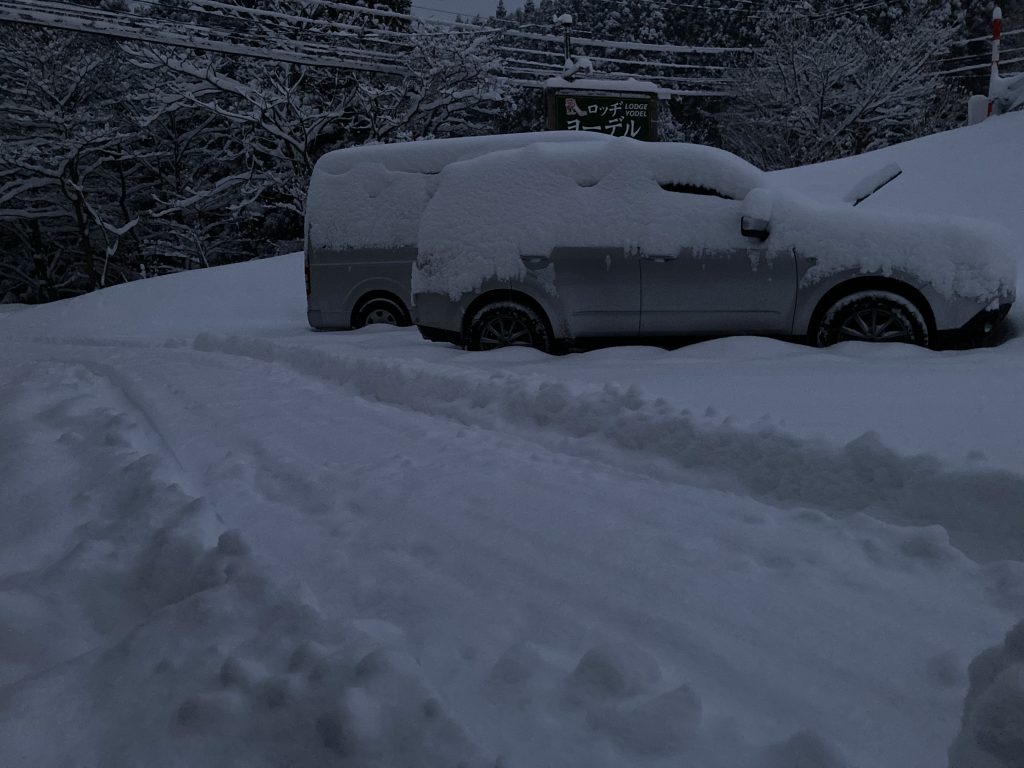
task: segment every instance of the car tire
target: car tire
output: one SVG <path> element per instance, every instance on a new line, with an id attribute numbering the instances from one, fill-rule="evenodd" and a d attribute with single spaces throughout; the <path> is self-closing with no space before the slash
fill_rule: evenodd
<path id="1" fill-rule="evenodd" d="M 821 348 L 843 341 L 894 342 L 928 346 L 929 340 L 928 325 L 922 313 L 914 303 L 899 294 L 886 291 L 862 291 L 840 298 L 825 311 L 813 332 L 811 341 Z"/>
<path id="2" fill-rule="evenodd" d="M 545 352 L 552 352 L 552 336 L 545 321 L 536 310 L 522 303 L 510 301 L 489 304 L 478 310 L 470 321 L 467 346 L 470 350 L 481 351 L 510 346 L 530 346 Z"/>
<path id="3" fill-rule="evenodd" d="M 377 297 L 361 303 L 353 314 L 353 328 L 361 328 L 367 325 L 378 324 L 386 324 L 404 327 L 412 324 L 408 313 L 400 302 L 382 297 Z"/>

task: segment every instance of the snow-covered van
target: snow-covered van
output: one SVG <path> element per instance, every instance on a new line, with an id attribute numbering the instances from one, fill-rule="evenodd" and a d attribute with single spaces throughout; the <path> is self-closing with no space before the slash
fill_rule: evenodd
<path id="1" fill-rule="evenodd" d="M 350 329 L 373 323 L 410 324 L 410 273 L 417 251 L 417 235 L 421 214 L 437 188 L 440 171 L 451 163 L 496 151 L 523 147 L 532 143 L 597 142 L 608 140 L 606 136 L 570 131 L 553 131 L 532 133 L 433 140 L 385 145 L 368 145 L 329 152 L 316 163 L 310 183 L 305 224 L 305 257 L 308 323 L 315 329 Z"/>
<path id="2" fill-rule="evenodd" d="M 757 334 L 804 337 L 820 345 L 846 340 L 893 341 L 930 345 L 950 336 L 988 330 L 1004 317 L 1015 298 L 1017 245 L 1005 234 L 969 220 L 882 214 L 844 204 L 823 205 L 777 185 L 769 175 L 730 153 L 703 146 L 616 138 L 596 145 L 538 145 L 493 153 L 447 167 L 422 218 L 413 283 L 417 325 L 424 337 L 481 349 L 517 344 L 552 349 L 586 339 L 699 335 Z"/>

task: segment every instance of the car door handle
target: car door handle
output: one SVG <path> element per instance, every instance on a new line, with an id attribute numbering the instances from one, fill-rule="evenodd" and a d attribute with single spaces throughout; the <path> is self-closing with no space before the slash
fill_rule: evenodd
<path id="1" fill-rule="evenodd" d="M 543 268 L 549 265 L 551 261 L 551 258 L 547 256 L 532 256 L 522 255 L 521 259 L 528 268 L 537 269 Z"/>

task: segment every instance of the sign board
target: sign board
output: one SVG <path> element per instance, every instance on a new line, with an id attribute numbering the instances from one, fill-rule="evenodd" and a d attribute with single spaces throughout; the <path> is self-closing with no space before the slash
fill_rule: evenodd
<path id="1" fill-rule="evenodd" d="M 650 141 L 657 141 L 657 122 L 658 96 L 653 92 L 622 92 L 560 88 L 548 88 L 546 94 L 547 130 L 568 130 L 589 131 Z"/>

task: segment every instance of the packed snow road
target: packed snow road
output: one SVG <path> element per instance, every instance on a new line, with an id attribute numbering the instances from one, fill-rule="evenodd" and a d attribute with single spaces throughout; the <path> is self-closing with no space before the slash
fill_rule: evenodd
<path id="1" fill-rule="evenodd" d="M 644 366 L 684 371 L 717 366 L 700 346 L 674 353 L 624 348 L 554 360 L 525 349 L 476 356 L 416 340 L 414 331 L 380 328 L 345 334 L 307 333 L 287 301 L 243 319 L 243 306 L 194 328 L 199 285 L 224 278 L 247 286 L 246 302 L 299 265 L 289 258 L 131 286 L 6 317 L 0 377 L 4 527 L 0 552 L 0 742 L 9 765 L 618 765 L 783 766 L 935 766 L 958 732 L 969 661 L 1024 616 L 1024 566 L 1020 530 L 1024 479 L 976 460 L 973 465 L 895 451 L 873 434 L 852 441 L 783 431 L 778 414 L 754 426 L 680 406 L 686 388 L 652 374 L 653 393 L 640 385 Z M 816 353 L 776 342 L 711 344 L 723 384 L 732 366 L 826 354 L 827 364 L 845 366 L 865 353 Z M 163 308 L 146 329 L 119 326 L 137 301 Z M 965 358 L 908 352 L 901 367 L 948 358 L 953 381 Z M 882 351 L 862 364 L 901 366 Z"/>

